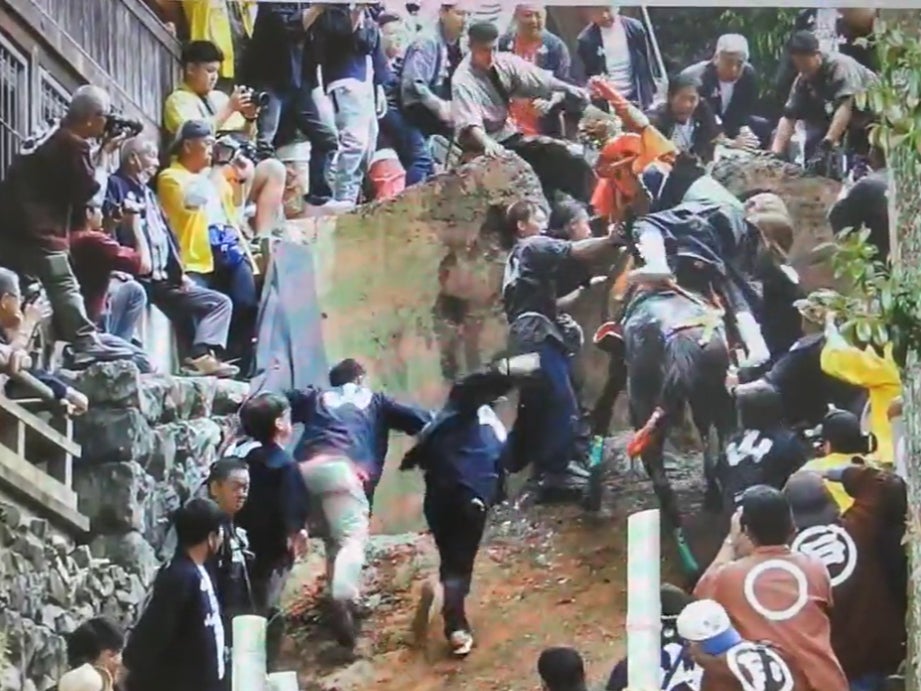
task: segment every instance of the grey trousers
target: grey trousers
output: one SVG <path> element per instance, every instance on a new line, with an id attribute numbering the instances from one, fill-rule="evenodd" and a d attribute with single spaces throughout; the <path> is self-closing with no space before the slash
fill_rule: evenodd
<path id="1" fill-rule="evenodd" d="M 233 308 L 231 299 L 222 293 L 194 284 L 185 285 L 181 287 L 174 286 L 164 281 L 156 281 L 149 284 L 150 303 L 157 307 L 173 322 L 177 322 L 180 326 L 191 320 L 192 331 L 190 339 L 192 345 L 223 349 L 226 347 Z"/>

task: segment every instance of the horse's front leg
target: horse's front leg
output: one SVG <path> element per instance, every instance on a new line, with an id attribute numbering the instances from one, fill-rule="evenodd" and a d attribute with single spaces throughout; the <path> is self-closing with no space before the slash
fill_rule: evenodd
<path id="1" fill-rule="evenodd" d="M 663 448 L 667 428 L 663 425 L 657 432 L 654 440 L 643 452 L 641 457 L 645 469 L 653 485 L 654 491 L 659 502 L 660 509 L 670 531 L 676 542 L 683 569 L 690 578 L 699 574 L 699 566 L 691 550 L 686 538 L 681 513 L 678 507 L 677 496 L 670 484 L 664 466 Z"/>
<path id="2" fill-rule="evenodd" d="M 592 434 L 604 437 L 608 434 L 615 404 L 618 396 L 626 386 L 627 376 L 627 370 L 622 351 L 609 354 L 609 364 L 607 376 L 603 389 L 594 406 L 590 415 Z"/>

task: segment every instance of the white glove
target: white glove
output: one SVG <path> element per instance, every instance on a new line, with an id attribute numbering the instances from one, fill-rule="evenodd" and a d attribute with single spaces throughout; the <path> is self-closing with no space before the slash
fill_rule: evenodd
<path id="1" fill-rule="evenodd" d="M 535 373 L 540 367 L 540 355 L 537 353 L 528 353 L 508 358 L 503 358 L 498 364 L 497 368 L 500 373 L 507 376 L 525 376 Z"/>

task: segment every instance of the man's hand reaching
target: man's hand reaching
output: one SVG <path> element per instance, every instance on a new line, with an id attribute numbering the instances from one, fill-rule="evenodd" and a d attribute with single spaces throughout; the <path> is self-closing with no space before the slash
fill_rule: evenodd
<path id="1" fill-rule="evenodd" d="M 501 144 L 490 137 L 486 137 L 483 146 L 483 154 L 490 158 L 498 158 L 507 154 L 507 149 Z"/>

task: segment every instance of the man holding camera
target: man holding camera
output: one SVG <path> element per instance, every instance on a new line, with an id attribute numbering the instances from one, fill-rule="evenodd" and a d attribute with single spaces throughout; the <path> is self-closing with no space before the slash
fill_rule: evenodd
<path id="1" fill-rule="evenodd" d="M 191 120 L 182 124 L 171 149 L 173 160 L 170 166 L 159 175 L 157 185 L 158 195 L 169 224 L 177 235 L 182 262 L 189 278 L 198 286 L 219 291 L 230 297 L 233 305 L 228 349 L 232 355 L 241 359 L 240 369 L 246 374 L 252 357 L 252 343 L 259 300 L 254 275 L 255 265 L 247 243 L 240 230 L 232 189 L 226 175 L 246 163 L 239 158 L 235 140 L 224 137 L 217 143 L 209 122 L 201 120 Z"/>
<path id="2" fill-rule="evenodd" d="M 234 377 L 239 373 L 238 367 L 219 360 L 219 355 L 226 349 L 233 305 L 230 298 L 220 292 L 199 286 L 185 273 L 176 239 L 165 219 L 156 198 L 147 184 L 158 168 L 159 156 L 155 141 L 138 137 L 129 140 L 122 146 L 120 168 L 109 178 L 104 207 L 105 215 L 117 222 L 116 235 L 121 243 L 136 249 L 143 245 L 147 247 L 150 258 L 150 271 L 138 277 L 147 292 L 149 301 L 172 320 L 181 334 L 190 321 L 192 329 L 187 339 L 191 346 L 183 363 L 188 370 L 202 376 Z"/>
<path id="3" fill-rule="evenodd" d="M 204 120 L 210 124 L 214 133 L 226 133 L 241 142 L 255 143 L 260 108 L 266 104 L 267 95 L 255 91 L 247 86 L 237 85 L 229 96 L 216 88 L 224 55 L 216 45 L 208 41 L 192 41 L 183 47 L 181 58 L 184 80 L 168 97 L 164 105 L 164 128 L 170 137 L 175 137 L 182 124 L 190 120 Z M 254 230 L 257 234 L 265 234 L 274 229 L 282 219 L 282 202 L 286 173 L 284 165 L 278 160 L 267 158 L 255 163 L 265 152 L 252 151 L 250 157 L 243 157 L 235 169 L 232 182 L 237 207 L 251 201 L 255 205 Z"/>
<path id="4" fill-rule="evenodd" d="M 52 307 L 59 337 L 72 343 L 74 367 L 82 367 L 99 360 L 125 359 L 131 357 L 131 350 L 102 344 L 92 321 L 88 318 L 78 284 L 70 264 L 69 239 L 75 210 L 82 214 L 88 203 L 100 188 L 97 171 L 102 156 L 120 144 L 121 134 L 109 124 L 112 113 L 110 96 L 97 86 L 83 86 L 75 92 L 60 126 L 28 153 L 20 154 L 13 162 L 0 188 L 0 215 L 5 221 L 1 238 L 3 262 L 23 274 L 34 276 L 42 283 Z M 102 142 L 94 150 L 92 141 Z"/>

